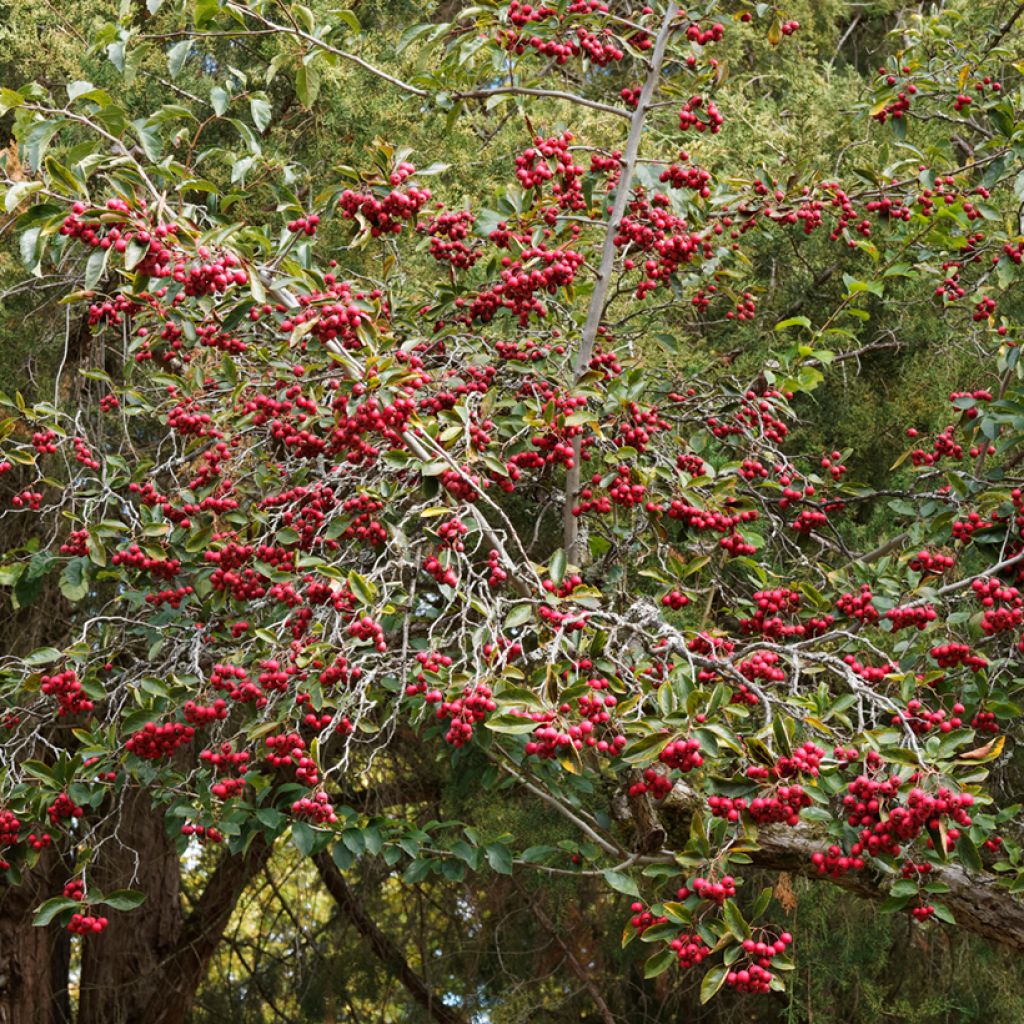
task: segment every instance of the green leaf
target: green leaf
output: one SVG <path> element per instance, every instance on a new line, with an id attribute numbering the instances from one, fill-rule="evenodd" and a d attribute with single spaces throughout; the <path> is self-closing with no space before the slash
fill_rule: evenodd
<path id="1" fill-rule="evenodd" d="M 214 86 L 211 90 L 210 97 L 210 101 L 216 115 L 221 117 L 228 108 L 230 100 L 230 96 L 228 92 L 220 86 Z"/>
<path id="2" fill-rule="evenodd" d="M 672 734 L 658 732 L 641 738 L 629 744 L 626 748 L 624 755 L 624 759 L 627 763 L 636 764 L 652 761 L 672 739 Z"/>
<path id="3" fill-rule="evenodd" d="M 766 911 L 773 895 L 773 890 L 770 886 L 763 888 L 756 901 L 751 911 L 752 919 L 756 919 Z"/>
<path id="4" fill-rule="evenodd" d="M 87 568 L 90 563 L 88 557 L 76 557 L 69 562 L 62 572 L 59 583 L 60 590 L 64 597 L 73 603 L 80 601 L 87 595 L 89 587 Z"/>
<path id="5" fill-rule="evenodd" d="M 86 290 L 95 290 L 101 281 L 111 249 L 105 249 L 99 248 L 90 255 L 86 265 L 84 284 Z"/>
<path id="6" fill-rule="evenodd" d="M 192 39 L 186 38 L 173 46 L 168 52 L 168 66 L 171 79 L 176 79 L 180 73 L 188 56 L 192 46 Z"/>
<path id="7" fill-rule="evenodd" d="M 975 873 L 983 871 L 983 862 L 977 847 L 968 834 L 961 833 L 956 849 L 961 861 L 968 870 Z"/>
<path id="8" fill-rule="evenodd" d="M 85 195 L 86 191 L 82 182 L 78 180 L 71 171 L 52 156 L 48 155 L 44 161 L 45 170 L 51 184 L 60 184 L 70 195 Z"/>
<path id="9" fill-rule="evenodd" d="M 5 199 L 5 208 L 6 212 L 11 213 L 27 198 L 31 195 L 41 190 L 43 186 L 42 182 L 34 181 L 24 181 L 22 182 L 17 182 L 8 189 Z"/>
<path id="10" fill-rule="evenodd" d="M 527 604 L 519 604 L 512 608 L 505 619 L 504 628 L 509 629 L 524 625 L 533 618 L 533 609 L 531 605 Z"/>
<path id="11" fill-rule="evenodd" d="M 109 44 L 106 48 L 108 58 L 118 71 L 123 74 L 125 67 L 125 45 L 123 41 L 118 40 Z"/>
<path id="12" fill-rule="evenodd" d="M 24 659 L 24 664 L 29 667 L 36 667 L 50 664 L 58 660 L 62 657 L 62 652 L 52 647 L 44 647 L 34 651 Z"/>
<path id="13" fill-rule="evenodd" d="M 59 128 L 69 123 L 66 121 L 41 121 L 34 126 L 25 139 L 25 149 L 29 159 L 29 166 L 36 172 L 42 167 L 43 159 L 46 155 L 46 148 Z"/>
<path id="14" fill-rule="evenodd" d="M 33 925 L 39 927 L 45 926 L 52 922 L 57 916 L 66 911 L 71 911 L 78 907 L 78 902 L 66 897 L 55 897 L 45 901 L 36 911 L 33 920 Z"/>
<path id="15" fill-rule="evenodd" d="M 619 892 L 636 898 L 640 898 L 640 893 L 635 881 L 629 875 L 610 869 L 601 872 L 607 884 L 613 889 Z"/>
<path id="16" fill-rule="evenodd" d="M 307 822 L 297 821 L 292 823 L 291 831 L 293 844 L 300 854 L 305 857 L 311 853 L 316 840 L 316 832 Z"/>
<path id="17" fill-rule="evenodd" d="M 42 241 L 41 228 L 34 227 L 22 232 L 19 241 L 19 250 L 22 262 L 27 269 L 38 276 L 41 256 Z"/>
<path id="18" fill-rule="evenodd" d="M 302 65 L 296 75 L 296 93 L 303 106 L 308 109 L 314 105 L 318 96 L 320 88 L 320 75 L 314 67 L 307 65 Z"/>
<path id="19" fill-rule="evenodd" d="M 361 27 L 356 15 L 351 9 L 339 9 L 334 12 L 335 16 L 355 32 L 361 32 Z"/>
<path id="20" fill-rule="evenodd" d="M 644 977 L 648 979 L 656 977 L 665 972 L 677 959 L 675 952 L 670 948 L 666 948 L 654 954 L 645 962 L 644 969 Z"/>
<path id="21" fill-rule="evenodd" d="M 499 843 L 491 843 L 484 849 L 490 866 L 496 873 L 508 875 L 512 874 L 513 862 L 511 853 L 506 845 Z"/>
<path id="22" fill-rule="evenodd" d="M 359 601 L 365 605 L 372 604 L 376 596 L 377 590 L 373 583 L 367 580 L 353 569 L 348 575 L 347 581 L 350 588 Z"/>
<path id="23" fill-rule="evenodd" d="M 560 585 L 564 577 L 567 566 L 567 560 L 565 551 L 561 548 L 555 551 L 550 560 L 549 573 L 549 577 L 556 585 Z"/>
<path id="24" fill-rule="evenodd" d="M 25 103 L 26 97 L 20 93 L 8 88 L 0 88 L 0 117 Z"/>
<path id="25" fill-rule="evenodd" d="M 808 317 L 804 316 L 794 316 L 780 322 L 775 325 L 775 331 L 784 331 L 792 327 L 801 327 L 809 329 L 812 327 L 812 323 Z"/>
<path id="26" fill-rule="evenodd" d="M 147 899 L 147 893 L 126 889 L 120 889 L 106 895 L 98 902 L 119 911 L 130 911 L 142 905 Z"/>
<path id="27" fill-rule="evenodd" d="M 59 780 L 54 770 L 43 762 L 33 759 L 23 761 L 21 766 L 24 771 L 43 782 L 57 786 L 59 785 Z"/>
<path id="28" fill-rule="evenodd" d="M 729 970 L 725 965 L 719 965 L 712 968 L 703 978 L 700 990 L 700 1001 L 702 1005 L 710 1001 L 720 990 L 723 986 Z"/>
<path id="29" fill-rule="evenodd" d="M 263 134 L 270 123 L 272 116 L 272 111 L 271 104 L 265 99 L 257 97 L 253 97 L 250 101 L 250 111 L 255 125 L 259 133 Z"/>
<path id="30" fill-rule="evenodd" d="M 740 941 L 750 937 L 750 929 L 737 905 L 733 900 L 729 899 L 723 904 L 723 918 L 732 935 Z"/>
<path id="31" fill-rule="evenodd" d="M 527 717 L 508 715 L 490 716 L 484 724 L 488 730 L 499 733 L 514 735 L 531 733 L 538 727 L 538 723 Z"/>

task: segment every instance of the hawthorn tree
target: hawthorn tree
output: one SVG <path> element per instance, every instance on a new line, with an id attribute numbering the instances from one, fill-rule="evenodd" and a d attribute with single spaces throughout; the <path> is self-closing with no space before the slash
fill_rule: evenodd
<path id="1" fill-rule="evenodd" d="M 1018 708 L 1024 541 L 1019 320 L 1012 296 L 1024 250 L 1018 219 L 1022 87 L 1013 49 L 1019 7 L 983 36 L 959 32 L 956 7 L 908 21 L 859 116 L 891 145 L 879 167 L 717 167 L 715 141 L 732 101 L 723 46 L 791 46 L 801 26 L 772 4 L 484 3 L 405 33 L 406 78 L 362 57 L 355 13 L 232 0 L 149 0 L 100 30 L 95 43 L 126 82 L 157 51 L 173 82 L 191 60 L 211 78 L 206 98 L 182 89 L 145 117 L 131 117 L 116 89 L 74 81 L 60 97 L 34 83 L 0 91 L 28 171 L 6 181 L 27 271 L 77 279 L 65 301 L 78 372 L 57 374 L 52 402 L 2 394 L 3 527 L 18 538 L 0 568 L 15 613 L 55 586 L 61 594 L 60 635 L 0 657 L 3 1011 L 12 1022 L 68 1020 L 69 935 L 82 938 L 77 1021 L 182 1021 L 235 902 L 284 836 L 315 862 L 329 893 L 356 915 L 345 874 L 357 856 L 377 857 L 412 881 L 483 871 L 591 874 L 622 895 L 623 937 L 649 946 L 644 975 L 693 971 L 705 1001 L 727 986 L 747 994 L 783 989 L 794 936 L 767 915 L 771 892 L 742 893 L 747 866 L 797 871 L 841 884 L 931 928 L 939 921 L 1024 949 L 1020 820 L 1003 775 Z M 908 440 L 882 490 L 847 480 L 848 450 L 808 451 L 793 441 L 801 410 L 829 370 L 866 354 L 857 329 L 887 302 L 930 303 L 987 357 L 989 376 L 951 394 L 947 429 Z M 355 63 L 427 119 L 512 116 L 524 130 L 501 195 L 460 201 L 455 169 L 381 140 L 360 167 L 299 169 L 264 163 L 260 139 L 276 115 L 272 98 L 206 47 L 225 36 L 232 45 L 269 37 L 283 42 L 264 83 L 288 75 L 299 103 L 312 108 L 335 66 Z M 688 371 L 687 347 L 713 323 L 748 324 L 759 315 L 753 271 L 761 238 L 787 237 L 795 251 L 824 235 L 849 267 L 839 304 L 773 323 L 777 354 L 751 381 Z M 462 823 L 366 814 L 389 757 L 443 746 L 483 790 L 529 795 L 571 825 L 576 839 L 556 847 Z M 188 914 L 179 901 L 181 856 L 200 847 L 222 851 Z M 890 536 L 867 552 L 858 542 L 859 511 L 882 506 L 891 514 Z M 402 981 L 435 1020 L 460 1020 L 407 966 Z M 372 921 L 362 921 L 366 942 L 394 957 Z"/>

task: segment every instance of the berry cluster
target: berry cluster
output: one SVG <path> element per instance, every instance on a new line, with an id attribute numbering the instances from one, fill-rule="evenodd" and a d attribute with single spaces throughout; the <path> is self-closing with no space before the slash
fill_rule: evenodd
<path id="1" fill-rule="evenodd" d="M 68 669 L 56 674 L 40 676 L 40 691 L 49 696 L 56 696 L 59 705 L 58 716 L 62 717 L 80 713 L 87 713 L 93 710 L 94 704 L 85 694 L 81 683 L 73 670 Z"/>

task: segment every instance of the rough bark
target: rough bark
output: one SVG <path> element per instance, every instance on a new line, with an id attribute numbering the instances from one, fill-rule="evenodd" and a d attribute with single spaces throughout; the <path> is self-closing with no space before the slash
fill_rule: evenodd
<path id="1" fill-rule="evenodd" d="M 55 923 L 42 929 L 32 925 L 35 907 L 55 891 L 59 892 L 64 873 L 58 857 L 51 852 L 29 872 L 21 886 L 4 887 L 0 892 L 0 1024 L 68 1024 L 70 1017 L 68 986 L 68 967 L 70 959 L 70 936 Z"/>
<path id="2" fill-rule="evenodd" d="M 949 885 L 949 892 L 936 897 L 953 913 L 960 928 L 978 935 L 989 941 L 1024 952 L 1024 904 L 999 885 L 995 877 L 985 872 L 972 876 L 957 864 L 933 867 L 929 880 Z M 761 851 L 751 855 L 755 864 L 760 867 L 800 874 L 818 879 L 822 877 L 813 870 L 810 860 L 812 854 L 823 849 L 827 842 L 804 827 L 792 829 L 779 827 L 762 831 L 760 838 Z M 888 883 L 875 873 L 863 871 L 850 873 L 837 879 L 827 879 L 856 894 L 873 899 L 882 899 L 888 894 Z"/>
<path id="3" fill-rule="evenodd" d="M 356 896 L 327 852 L 323 852 L 313 857 L 323 883 L 344 916 L 351 922 L 375 955 L 405 988 L 416 1003 L 424 1009 L 437 1024 L 466 1024 L 465 1016 L 444 1004 L 440 998 L 412 968 L 397 945 L 382 932 Z"/>
<path id="4" fill-rule="evenodd" d="M 211 958 L 222 936 L 237 902 L 246 887 L 263 869 L 270 857 L 273 845 L 258 835 L 243 854 L 224 856 L 212 874 L 190 914 L 185 918 L 174 951 L 162 964 L 158 984 L 149 990 L 149 1002 L 140 1020 L 150 1024 L 185 1024 L 198 989 L 204 978 Z"/>
<path id="5" fill-rule="evenodd" d="M 152 807 L 144 790 L 129 791 L 117 813 L 117 832 L 107 838 L 90 873 L 92 884 L 105 891 L 129 886 L 147 893 L 146 903 L 130 913 L 111 913 L 108 929 L 83 943 L 82 967 L 78 1024 L 184 1024 L 215 947 L 244 888 L 260 870 L 270 853 L 270 846 L 259 837 L 243 855 L 224 855 L 187 917 L 183 913 L 180 895 L 180 862 L 175 845 L 167 835 L 163 810 Z"/>
<path id="6" fill-rule="evenodd" d="M 121 805 L 114 810 L 115 827 L 104 837 L 89 872 L 89 885 L 105 892 L 128 887 L 147 893 L 144 905 L 128 913 L 110 912 L 108 929 L 83 941 L 79 1017 L 80 1024 L 142 1024 L 141 1010 L 149 1001 L 150 990 L 161 973 L 161 962 L 173 951 L 182 927 L 179 893 L 180 885 L 179 856 L 167 834 L 163 814 L 151 807 L 147 793 L 135 787 L 124 794 Z"/>

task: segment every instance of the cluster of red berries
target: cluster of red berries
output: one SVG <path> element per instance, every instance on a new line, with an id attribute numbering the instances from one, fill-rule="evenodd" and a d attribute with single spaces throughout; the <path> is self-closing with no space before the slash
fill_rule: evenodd
<path id="1" fill-rule="evenodd" d="M 11 498 L 11 503 L 14 508 L 19 509 L 26 507 L 33 511 L 38 511 L 41 507 L 43 499 L 43 493 L 29 489 L 25 489 Z"/>
<path id="2" fill-rule="evenodd" d="M 792 942 L 792 935 L 784 931 L 774 942 L 768 943 L 747 938 L 741 946 L 751 959 L 747 967 L 742 967 L 737 971 L 734 966 L 726 975 L 726 984 L 740 992 L 762 994 L 770 992 L 773 976 L 769 968 L 773 959 L 784 952 Z"/>
<path id="3" fill-rule="evenodd" d="M 91 712 L 94 707 L 93 701 L 86 696 L 81 683 L 73 670 L 68 669 L 59 673 L 41 676 L 40 685 L 41 692 L 49 696 L 56 696 L 59 705 L 58 712 L 59 717 Z"/>
<path id="4" fill-rule="evenodd" d="M 156 578 L 172 580 L 181 570 L 181 562 L 177 559 L 169 559 L 158 557 L 153 557 L 147 554 L 136 544 L 132 544 L 127 548 L 114 554 L 111 559 L 112 564 L 117 566 L 124 565 L 146 573 Z"/>
<path id="5" fill-rule="evenodd" d="M 738 663 L 735 668 L 748 680 L 752 682 L 758 680 L 771 683 L 784 682 L 786 678 L 785 672 L 780 666 L 780 656 L 774 651 L 761 651 L 755 653 L 748 658 Z"/>
<path id="6" fill-rule="evenodd" d="M 918 735 L 924 735 L 936 729 L 944 734 L 962 726 L 962 720 L 960 716 L 964 713 L 964 705 L 957 703 L 953 705 L 953 716 L 947 719 L 947 713 L 945 709 L 940 709 L 933 711 L 926 708 L 920 700 L 912 699 L 907 702 L 907 714 L 903 715 L 898 713 L 893 715 L 891 721 L 892 725 L 898 725 L 904 722 Z"/>
<path id="7" fill-rule="evenodd" d="M 730 875 L 724 875 L 717 881 L 698 876 L 693 879 L 692 886 L 692 891 L 701 899 L 721 906 L 726 900 L 734 897 L 736 893 L 735 878 Z M 681 901 L 689 897 L 691 890 L 687 887 L 682 887 L 676 894 Z"/>
<path id="8" fill-rule="evenodd" d="M 885 618 L 892 624 L 892 631 L 896 632 L 905 628 L 915 628 L 923 631 L 930 623 L 935 621 L 937 617 L 936 609 L 931 604 L 918 604 L 914 605 L 892 608 L 885 613 Z"/>
<path id="9" fill-rule="evenodd" d="M 358 192 L 348 189 L 344 190 L 339 198 L 338 205 L 342 216 L 347 219 L 362 218 L 369 226 L 370 234 L 374 237 L 400 233 L 405 223 L 414 220 L 422 208 L 431 199 L 431 191 L 413 186 L 404 189 L 396 188 L 388 192 L 383 190 Z"/>
<path id="10" fill-rule="evenodd" d="M 436 556 L 431 555 L 426 557 L 423 564 L 424 571 L 434 578 L 438 584 L 454 588 L 458 586 L 458 577 L 452 569 L 444 566 Z"/>
<path id="11" fill-rule="evenodd" d="M 676 953 L 679 966 L 685 969 L 699 965 L 706 957 L 710 956 L 712 951 L 706 944 L 703 939 L 697 932 L 681 934 L 670 942 L 669 947 Z"/>
<path id="12" fill-rule="evenodd" d="M 218 720 L 224 720 L 227 716 L 227 702 L 218 697 L 211 705 L 205 706 L 190 700 L 184 704 L 183 711 L 186 721 L 194 725 L 206 725 Z"/>
<path id="13" fill-rule="evenodd" d="M 984 609 L 981 627 L 986 636 L 1015 629 L 1024 620 L 1024 605 L 1018 588 L 1002 584 L 997 580 L 989 578 L 979 578 L 972 581 L 972 590 Z"/>
<path id="14" fill-rule="evenodd" d="M 649 793 L 656 800 L 664 799 L 673 789 L 673 782 L 667 775 L 659 772 L 654 768 L 648 768 L 643 771 L 642 781 L 638 781 L 630 785 L 628 791 L 629 797 L 637 797 Z"/>
<path id="15" fill-rule="evenodd" d="M 58 449 L 56 432 L 52 430 L 45 430 L 47 431 L 35 432 L 32 436 L 32 443 L 38 454 L 56 453 Z"/>
<path id="16" fill-rule="evenodd" d="M 387 645 L 384 633 L 383 627 L 368 616 L 364 616 L 349 625 L 347 632 L 357 639 L 369 642 L 374 645 L 378 652 L 383 653 L 387 652 Z"/>
<path id="17" fill-rule="evenodd" d="M 210 765 L 216 770 L 240 770 L 244 772 L 251 756 L 246 752 L 235 751 L 231 742 L 224 741 L 217 750 L 207 748 L 200 752 L 199 759 L 203 762 Z"/>
<path id="18" fill-rule="evenodd" d="M 67 539 L 60 547 L 60 554 L 75 557 L 83 557 L 88 555 L 89 534 L 87 529 L 72 530 Z"/>
<path id="19" fill-rule="evenodd" d="M 677 740 L 668 744 L 659 754 L 659 761 L 669 768 L 685 773 L 699 767 L 703 764 L 700 741 L 694 738 L 684 740 Z"/>
<path id="20" fill-rule="evenodd" d="M 147 722 L 143 728 L 129 737 L 125 745 L 128 751 L 148 760 L 159 760 L 167 757 L 179 747 L 190 742 L 195 734 L 195 727 L 177 722 L 171 722 L 158 725 L 153 722 Z"/>
<path id="21" fill-rule="evenodd" d="M 2 809 L 0 812 L 0 846 L 12 846 L 17 844 L 20 838 L 19 834 L 21 826 L 20 822 L 16 815 L 8 809 Z"/>
<path id="22" fill-rule="evenodd" d="M 654 926 L 667 922 L 667 917 L 654 915 L 648 910 L 644 906 L 641 902 L 635 902 L 631 904 L 632 916 L 629 923 L 638 935 L 642 935 L 646 930 Z"/>
<path id="23" fill-rule="evenodd" d="M 848 592 L 841 595 L 836 604 L 838 610 L 843 614 L 869 625 L 879 621 L 879 613 L 872 603 L 873 595 L 869 584 L 862 584 L 858 594 Z"/>
<path id="24" fill-rule="evenodd" d="M 437 708 L 436 715 L 437 719 L 449 719 L 450 724 L 444 739 L 453 746 L 461 747 L 472 738 L 474 725 L 483 722 L 489 714 L 498 708 L 490 688 L 484 683 L 479 682 L 474 685 L 466 687 L 461 696 L 452 701 L 445 701 Z"/>
<path id="25" fill-rule="evenodd" d="M 816 871 L 820 874 L 836 878 L 840 877 L 852 870 L 863 870 L 865 862 L 861 857 L 853 857 L 844 853 L 840 846 L 832 844 L 824 853 L 816 852 L 812 854 L 811 861 Z"/>
<path id="26" fill-rule="evenodd" d="M 291 804 L 291 812 L 298 817 L 307 819 L 319 824 L 325 823 L 332 824 L 337 822 L 337 816 L 326 793 L 318 792 L 312 798 L 303 797 Z"/>
<path id="27" fill-rule="evenodd" d="M 208 842 L 218 844 L 224 841 L 224 836 L 216 827 L 191 824 L 184 824 L 180 830 L 180 834 L 189 838 L 194 838 L 201 844 Z"/>
<path id="28" fill-rule="evenodd" d="M 301 232 L 307 236 L 313 236 L 320 222 L 320 217 L 316 214 L 311 214 L 297 218 L 287 223 L 287 230 L 292 233 L 297 234 Z"/>
<path id="29" fill-rule="evenodd" d="M 584 263 L 583 255 L 570 249 L 549 249 L 542 244 L 524 249 L 517 260 L 507 256 L 502 257 L 500 281 L 479 291 L 468 305 L 463 318 L 467 324 L 476 321 L 488 324 L 502 308 L 509 310 L 517 319 L 520 326 L 526 326 L 532 314 L 544 319 L 548 309 L 538 296 L 544 294 L 555 295 L 559 289 L 571 285 Z M 456 299 L 456 307 L 465 307 L 465 299 Z"/>
<path id="30" fill-rule="evenodd" d="M 63 821 L 83 817 L 84 809 L 73 801 L 67 793 L 62 792 L 57 795 L 47 808 L 47 814 L 51 823 L 56 826 Z"/>
<path id="31" fill-rule="evenodd" d="M 898 857 L 902 845 L 913 842 L 925 827 L 938 832 L 941 819 L 948 818 L 961 827 L 967 827 L 972 823 L 968 810 L 973 804 L 973 797 L 968 793 L 955 794 L 946 787 L 939 788 L 933 796 L 916 787 L 908 793 L 905 803 L 898 803 L 901 781 L 898 776 L 875 779 L 861 774 L 849 784 L 843 803 L 851 826 L 860 829 L 859 840 L 851 849 L 852 856 L 887 854 Z M 960 834 L 958 828 L 946 828 L 947 840 L 952 848 Z"/>
<path id="32" fill-rule="evenodd" d="M 104 931 L 110 922 L 105 916 L 84 915 L 76 911 L 71 917 L 66 927 L 68 932 L 81 935 L 98 934 Z"/>
<path id="33" fill-rule="evenodd" d="M 931 647 L 930 654 L 940 667 L 949 668 L 962 665 L 976 672 L 983 670 L 988 664 L 984 657 L 972 653 L 969 645 L 957 643 L 949 643 Z"/>
<path id="34" fill-rule="evenodd" d="M 954 567 L 955 561 L 954 557 L 940 553 L 934 553 L 922 548 L 908 564 L 911 570 L 928 575 L 939 575 Z"/>
<path id="35" fill-rule="evenodd" d="M 691 128 L 699 132 L 709 131 L 712 135 L 720 132 L 724 120 L 713 100 L 705 101 L 703 97 L 697 95 L 692 97 L 684 104 L 679 113 L 679 131 L 685 131 Z M 703 117 L 699 116 L 698 112 L 703 112 Z"/>

